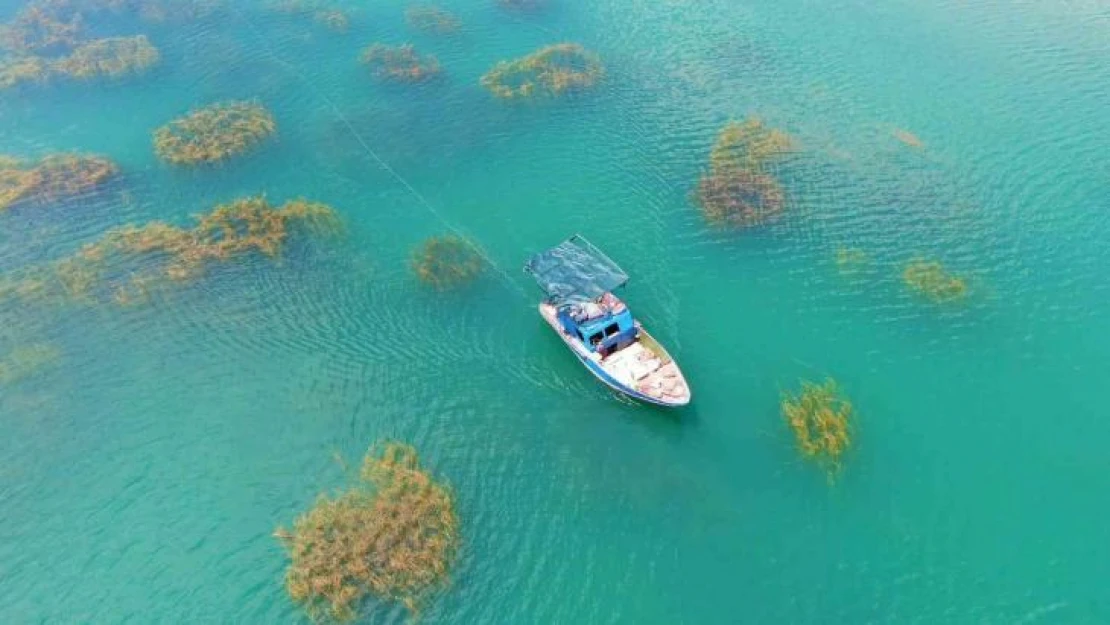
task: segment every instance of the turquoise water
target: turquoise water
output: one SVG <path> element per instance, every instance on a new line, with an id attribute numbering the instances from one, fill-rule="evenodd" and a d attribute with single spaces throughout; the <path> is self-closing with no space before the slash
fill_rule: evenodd
<path id="1" fill-rule="evenodd" d="M 0 388 L 0 620 L 10 623 L 301 622 L 282 585 L 286 556 L 270 534 L 347 479 L 335 456 L 353 464 L 376 439 L 407 440 L 456 491 L 463 536 L 451 583 L 422 610 L 423 623 L 1110 623 L 1109 422 L 1110 284 L 1110 13 L 1100 2 L 729 2 L 550 2 L 541 12 L 506 12 L 492 0 L 442 3 L 464 20 L 461 33 L 443 38 L 409 30 L 401 3 L 348 3 L 351 27 L 345 35 L 257 3 L 233 5 L 209 19 L 164 25 L 113 16 L 89 21 L 94 33 L 148 34 L 164 58 L 151 74 L 118 83 L 60 84 L 0 92 L 0 152 L 31 158 L 66 149 L 105 153 L 121 165 L 121 179 L 90 197 L 0 211 L 0 273 L 66 256 L 115 225 L 159 219 L 180 223 L 216 203 L 263 191 L 275 202 L 303 195 L 335 206 L 348 226 L 340 239 L 295 238 L 278 262 L 248 256 L 140 306 L 39 305 L 0 300 L 0 358 L 20 345 L 53 344 L 58 360 Z M 574 232 L 586 234 L 632 273 L 624 298 L 681 362 L 696 397 L 690 408 L 667 413 L 620 400 L 589 377 L 534 312 L 539 293 L 518 270 L 526 257 Z M 708 227 L 689 198 L 718 129 L 730 119 L 754 115 L 794 135 L 800 149 L 778 169 L 789 199 L 786 217 L 771 227 L 733 233 Z M 151 130 L 199 105 L 234 98 L 257 98 L 275 113 L 278 139 L 217 168 L 179 169 L 161 163 L 150 148 Z M 608 72 L 599 88 L 556 101 L 511 106 L 488 96 L 477 79 L 492 63 L 565 39 L 599 52 Z M 777 409 L 781 389 L 834 376 L 856 406 L 855 441 L 835 482 L 800 457 Z M 457 293 L 423 288 L 407 267 L 410 250 L 426 237 L 454 230 L 478 243 L 492 263 L 479 282 Z M 410 42 L 440 58 L 446 77 L 420 86 L 382 85 L 357 63 L 358 51 L 372 41 Z M 902 286 L 900 268 L 917 255 L 940 259 L 972 285 L 967 301 L 937 308 Z M 864 249 L 874 261 L 855 278 L 837 271 L 835 250 Z M 406 623 L 400 607 L 371 603 L 365 623 Z M 892 135 L 899 128 L 919 136 L 925 147 L 908 147 Z"/>

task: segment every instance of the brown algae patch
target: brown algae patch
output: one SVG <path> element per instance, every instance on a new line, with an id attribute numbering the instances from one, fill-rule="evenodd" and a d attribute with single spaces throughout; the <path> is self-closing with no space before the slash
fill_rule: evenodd
<path id="1" fill-rule="evenodd" d="M 210 212 L 195 216 L 195 226 L 188 228 L 158 221 L 112 229 L 95 242 L 87 244 L 71 256 L 28 270 L 17 276 L 0 278 L 0 298 L 7 296 L 34 301 L 93 301 L 110 299 L 122 305 L 145 300 L 153 288 L 169 283 L 187 281 L 201 276 L 209 264 L 225 263 L 254 252 L 274 259 L 278 256 L 296 224 L 314 233 L 331 234 L 341 230 L 341 224 L 334 210 L 326 205 L 297 198 L 275 208 L 264 197 L 254 196 L 215 206 Z"/>
<path id="2" fill-rule="evenodd" d="M 820 384 L 804 381 L 798 393 L 783 393 L 781 401 L 781 411 L 784 419 L 793 432 L 797 445 L 803 456 L 814 460 L 834 472 L 840 465 L 840 458 L 851 442 L 849 427 L 852 416 L 852 405 L 839 391 L 834 380 L 828 379 Z"/>
<path id="3" fill-rule="evenodd" d="M 560 43 L 544 47 L 526 56 L 510 61 L 500 61 L 480 78 L 480 83 L 498 97 L 505 99 L 526 98 L 540 96 L 558 96 L 573 91 L 594 87 L 604 75 L 604 67 L 598 55 L 575 43 Z"/>
<path id="4" fill-rule="evenodd" d="M 730 121 L 719 133 L 716 141 L 710 153 L 710 169 L 744 169 L 753 170 L 762 168 L 765 163 L 790 152 L 793 147 L 793 142 L 789 135 L 777 129 L 766 127 L 759 119 L 751 118 L 742 122 Z"/>
<path id="5" fill-rule="evenodd" d="M 838 271 L 843 275 L 853 275 L 869 266 L 871 262 L 871 258 L 864 250 L 859 248 L 842 247 L 835 250 L 834 258 Z"/>
<path id="6" fill-rule="evenodd" d="M 964 278 L 953 275 L 938 261 L 922 259 L 914 259 L 905 268 L 902 273 L 903 281 L 910 290 L 936 303 L 944 303 L 963 299 L 968 294 L 968 287 Z"/>
<path id="7" fill-rule="evenodd" d="M 400 82 L 420 82 L 438 76 L 442 70 L 436 56 L 419 54 L 411 44 L 392 46 L 376 42 L 365 48 L 360 55 L 361 62 L 368 67 L 375 77 L 384 80 Z"/>
<path id="8" fill-rule="evenodd" d="M 276 132 L 276 123 L 271 113 L 259 103 L 240 101 L 227 101 L 198 109 L 155 130 L 153 134 L 154 149 L 158 156 L 171 163 L 179 165 L 192 165 L 216 163 L 248 151 Z"/>
<path id="9" fill-rule="evenodd" d="M 301 605 L 314 620 L 350 621 L 357 617 L 365 601 L 372 596 L 384 601 L 400 602 L 414 614 L 431 591 L 445 583 L 458 549 L 459 537 L 454 498 L 449 488 L 421 467 L 417 453 L 412 447 L 392 441 L 369 451 L 363 461 L 358 484 L 334 496 L 320 495 L 313 507 L 295 520 L 292 529 L 279 528 L 274 534 L 287 550 L 290 560 L 284 583 L 292 600 Z"/>
<path id="10" fill-rule="evenodd" d="M 414 250 L 412 257 L 412 269 L 421 281 L 440 290 L 450 289 L 471 282 L 481 273 L 483 266 L 482 258 L 472 243 L 460 237 L 452 235 L 430 237 Z"/>
<path id="11" fill-rule="evenodd" d="M 336 9 L 324 9 L 316 11 L 313 15 L 314 21 L 337 33 L 345 33 L 349 30 L 350 24 L 350 17 L 346 12 Z"/>
<path id="12" fill-rule="evenodd" d="M 118 167 L 111 161 L 101 156 L 73 154 L 53 154 L 45 157 L 35 164 L 26 163 L 12 157 L 0 155 L 0 211 L 22 200 L 45 202 L 74 197 L 90 192 L 118 174 Z"/>
<path id="13" fill-rule="evenodd" d="M 65 19 L 54 11 L 32 3 L 20 11 L 12 21 L 0 26 L 0 48 L 19 54 L 29 54 L 52 53 L 63 51 L 76 45 L 82 38 L 82 21 L 79 15 L 74 14 Z"/>
<path id="14" fill-rule="evenodd" d="M 413 6 L 408 9 L 405 14 L 408 25 L 417 30 L 437 34 L 450 34 L 458 31 L 461 27 L 461 20 L 450 12 L 435 6 Z"/>
<path id="15" fill-rule="evenodd" d="M 33 344 L 16 347 L 0 358 L 0 385 L 8 385 L 13 384 L 55 364 L 61 358 L 61 351 L 49 344 Z"/>
<path id="16" fill-rule="evenodd" d="M 714 224 L 748 227 L 771 222 L 781 215 L 785 202 L 784 192 L 777 179 L 765 171 L 765 163 L 792 150 L 792 141 L 788 135 L 776 129 L 767 128 L 757 119 L 749 119 L 743 122 L 730 122 L 720 132 L 710 152 L 708 170 L 701 176 L 695 191 L 695 199 L 707 220 Z"/>
<path id="17" fill-rule="evenodd" d="M 130 37 L 115 37 L 91 40 L 76 46 L 69 55 L 53 58 L 37 56 L 16 56 L 0 60 L 0 89 L 12 88 L 24 84 L 43 84 L 62 79 L 90 80 L 101 78 L 120 78 L 142 74 L 160 62 L 161 54 L 144 34 Z"/>
<path id="18" fill-rule="evenodd" d="M 76 47 L 71 54 L 53 63 L 53 70 L 57 74 L 80 79 L 88 79 L 98 77 L 119 77 L 143 73 L 159 63 L 161 56 L 157 48 L 143 35 L 127 37 L 116 37 L 92 40 Z"/>

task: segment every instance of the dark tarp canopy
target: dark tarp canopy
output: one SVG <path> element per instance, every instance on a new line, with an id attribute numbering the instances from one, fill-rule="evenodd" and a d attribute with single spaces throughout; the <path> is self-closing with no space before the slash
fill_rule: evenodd
<path id="1" fill-rule="evenodd" d="M 594 300 L 606 293 L 622 286 L 630 279 L 617 264 L 580 235 L 574 235 L 569 239 L 549 250 L 535 255 L 527 261 L 523 270 L 533 275 L 540 287 L 557 303 Z"/>

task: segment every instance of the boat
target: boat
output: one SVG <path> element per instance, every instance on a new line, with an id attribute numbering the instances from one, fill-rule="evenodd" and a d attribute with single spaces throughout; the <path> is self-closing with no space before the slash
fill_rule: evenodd
<path id="1" fill-rule="evenodd" d="M 524 270 L 534 277 L 547 296 L 539 305 L 540 314 L 586 368 L 597 378 L 612 389 L 642 402 L 667 407 L 683 406 L 691 402 L 691 391 L 677 363 L 658 341 L 654 339 L 632 314 L 628 306 L 612 292 L 628 283 L 629 277 L 617 264 L 583 237 L 576 234 L 553 248 L 535 255 L 526 262 Z"/>

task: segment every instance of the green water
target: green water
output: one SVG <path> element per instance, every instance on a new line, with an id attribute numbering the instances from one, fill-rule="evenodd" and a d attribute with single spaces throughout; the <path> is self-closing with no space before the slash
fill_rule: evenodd
<path id="1" fill-rule="evenodd" d="M 376 439 L 407 440 L 456 491 L 463 537 L 450 583 L 424 607 L 423 623 L 1110 623 L 1108 502 L 1110 267 L 1110 14 L 1098 2 L 644 2 L 551 0 L 542 12 L 506 12 L 492 0 L 444 2 L 465 24 L 450 38 L 417 33 L 405 25 L 403 2 L 348 3 L 352 25 L 345 35 L 253 2 L 236 4 L 208 19 L 169 25 L 109 16 L 89 21 L 94 33 L 149 35 L 164 57 L 155 72 L 122 82 L 34 86 L 0 92 L 0 152 L 29 158 L 64 149 L 103 153 L 121 164 L 121 180 L 85 198 L 0 211 L 0 273 L 63 257 L 115 225 L 159 219 L 181 224 L 216 203 L 263 191 L 274 202 L 302 196 L 334 205 L 348 226 L 340 239 L 293 238 L 279 260 L 243 257 L 142 306 L 36 305 L 0 300 L 0 358 L 18 345 L 51 344 L 61 357 L 0 390 L 0 621 L 8 623 L 301 622 L 281 583 L 287 557 L 270 533 L 347 480 L 334 456 L 353 464 Z M 526 257 L 576 231 L 588 236 L 633 275 L 624 299 L 681 363 L 696 396 L 690 408 L 667 412 L 625 402 L 591 379 L 534 312 L 539 293 L 518 270 Z M 751 113 L 795 136 L 800 149 L 778 169 L 789 200 L 785 218 L 772 226 L 737 232 L 710 228 L 689 198 L 719 127 Z M 217 168 L 175 169 L 153 156 L 150 131 L 196 106 L 239 97 L 260 100 L 277 117 L 278 138 Z M 599 52 L 608 71 L 599 88 L 554 101 L 510 105 L 490 97 L 477 80 L 491 64 L 566 39 Z M 835 482 L 799 455 L 777 409 L 781 389 L 834 376 L 857 408 L 854 443 Z M 429 236 L 453 231 L 471 237 L 492 261 L 482 278 L 468 289 L 443 294 L 423 287 L 408 270 L 409 250 Z M 440 58 L 445 78 L 417 86 L 380 84 L 356 60 L 363 45 L 410 42 Z M 900 268 L 917 255 L 939 259 L 970 282 L 967 301 L 937 308 L 903 287 Z M 859 277 L 840 275 L 835 250 L 864 249 L 873 261 Z M 406 623 L 402 608 L 371 602 L 365 623 Z M 895 140 L 896 128 L 920 136 L 922 149 Z"/>

